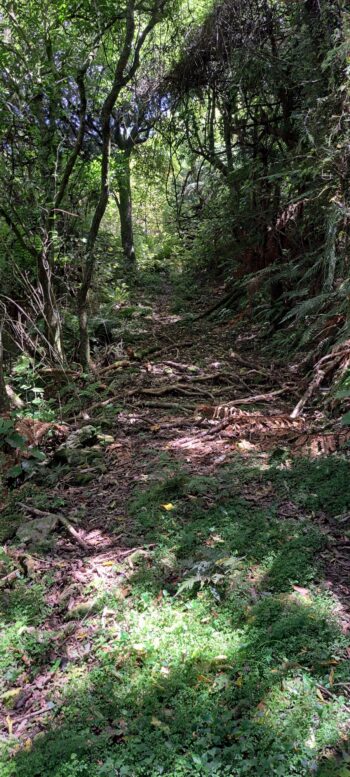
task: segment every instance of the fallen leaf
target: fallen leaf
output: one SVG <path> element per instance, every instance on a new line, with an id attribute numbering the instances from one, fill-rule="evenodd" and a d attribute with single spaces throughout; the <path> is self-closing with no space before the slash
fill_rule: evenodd
<path id="1" fill-rule="evenodd" d="M 226 674 L 222 673 L 217 676 L 214 683 L 215 687 L 215 689 L 220 691 L 227 688 L 229 686 L 230 682 L 230 677 Z"/>
<path id="2" fill-rule="evenodd" d="M 7 691 L 1 695 L 1 699 L 3 703 L 6 707 L 10 708 L 14 707 L 16 701 L 23 692 L 23 689 L 20 687 L 16 687 L 18 688 L 14 688 Z"/>
<path id="3" fill-rule="evenodd" d="M 170 731 L 169 726 L 161 721 L 157 718 L 154 716 L 152 716 L 151 720 L 151 724 L 156 727 L 168 732 Z"/>
<path id="4" fill-rule="evenodd" d="M 203 675 L 198 675 L 197 680 L 198 682 L 202 682 L 207 684 L 211 684 L 212 680 L 209 678 Z"/>
<path id="5" fill-rule="evenodd" d="M 310 592 L 308 589 L 295 585 L 293 585 L 293 590 L 297 592 L 298 594 L 304 598 L 309 599 L 310 599 Z"/>
<path id="6" fill-rule="evenodd" d="M 167 504 L 162 504 L 161 507 L 167 511 L 172 511 L 174 509 L 174 505 L 171 503 L 165 503 Z"/>
<path id="7" fill-rule="evenodd" d="M 88 632 L 86 631 L 79 631 L 81 632 L 77 632 L 75 636 L 76 636 L 76 639 L 81 640 L 85 639 L 88 635 Z"/>
<path id="8" fill-rule="evenodd" d="M 147 653 L 145 646 L 141 643 L 134 643 L 132 646 L 134 650 L 137 654 L 141 656 L 146 655 L 146 651 Z"/>
<path id="9" fill-rule="evenodd" d="M 237 447 L 242 450 L 249 451 L 254 450 L 256 449 L 256 445 L 255 445 L 248 440 L 244 439 L 243 439 L 238 443 Z"/>
<path id="10" fill-rule="evenodd" d="M 306 744 L 309 748 L 314 749 L 316 746 L 316 742 L 315 733 L 312 731 L 307 741 L 306 740 Z"/>

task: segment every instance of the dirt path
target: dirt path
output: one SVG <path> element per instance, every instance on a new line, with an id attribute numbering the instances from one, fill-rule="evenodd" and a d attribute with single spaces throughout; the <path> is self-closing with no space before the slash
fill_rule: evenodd
<path id="1" fill-rule="evenodd" d="M 294 370 L 263 360 L 257 332 L 237 333 L 230 327 L 204 321 L 182 322 L 158 307 L 143 324 L 137 347 L 128 346 L 127 367 L 104 370 L 101 406 L 91 409 L 86 401 L 84 422 L 77 417 L 77 425 L 92 424 L 109 437 L 97 446 L 100 458 L 86 466 L 72 466 L 51 486 L 19 489 L 19 501 L 30 507 L 63 513 L 87 547 L 86 552 L 61 524 L 46 550 L 6 544 L 5 555 L 18 576 L 2 594 L 5 624 L 20 620 L 16 631 L 5 636 L 5 648 L 14 651 L 13 660 L 3 659 L 2 734 L 12 765 L 19 756 L 18 775 L 44 775 L 43 766 L 23 767 L 21 753 L 43 759 L 41 736 L 71 718 L 79 731 L 69 687 L 79 686 L 78 679 L 98 673 L 114 650 L 113 643 L 133 628 L 119 623 L 118 607 L 127 621 L 128 608 L 163 606 L 186 581 L 191 563 L 200 591 L 212 588 L 214 600 L 221 601 L 221 578 L 210 553 L 222 544 L 232 565 L 233 550 L 249 560 L 240 584 L 248 608 L 263 606 L 266 584 L 261 587 L 261 578 L 275 580 L 276 596 L 288 595 L 305 607 L 313 597 L 312 586 L 321 586 L 320 602 L 327 592 L 334 597 L 332 606 L 342 633 L 348 628 L 348 525 L 345 513 L 340 523 L 335 518 L 336 511 L 299 494 L 301 466 L 288 464 L 290 447 L 301 450 L 319 435 L 313 414 L 293 422 L 288 418 L 300 391 Z M 339 636 L 339 650 L 324 652 L 328 684 L 320 673 L 314 683 L 323 705 L 330 705 L 330 714 L 338 716 L 337 693 L 350 690 L 340 671 L 338 688 L 334 685 L 334 670 L 346 657 L 346 649 Z M 93 776 L 115 746 L 127 747 L 127 728 L 122 711 L 98 724 L 100 709 L 90 734 L 103 731 L 109 743 L 101 756 L 95 756 Z M 312 516 L 316 533 L 302 565 L 283 579 L 283 561 L 280 550 L 286 542 L 299 542 L 306 533 L 304 521 Z M 240 521 L 253 550 L 243 548 L 238 535 L 233 542 L 228 528 L 218 529 L 218 511 L 229 511 L 233 503 L 242 514 Z M 126 655 L 135 671 L 142 674 L 145 648 L 130 645 L 125 637 L 127 647 L 112 658 L 117 677 Z M 254 546 L 260 528 L 251 536 L 249 512 L 270 516 L 272 525 Z M 153 714 L 149 730 L 171 735 L 171 713 Z M 157 774 L 148 767 L 127 767 L 127 761 L 102 774 Z M 279 470 L 269 475 L 272 454 L 287 466 L 288 485 Z M 213 681 L 225 690 L 228 676 L 225 657 Z M 199 509 L 213 515 L 214 529 L 203 530 L 197 514 Z M 322 571 L 306 572 L 316 551 L 322 559 Z M 260 546 L 270 542 L 275 561 L 268 563 Z M 201 667 L 196 676 L 211 677 L 212 669 Z M 229 589 L 237 573 L 229 567 Z M 317 603 L 314 617 L 326 617 Z M 181 509 L 191 522 L 182 526 Z M 221 770 L 209 773 L 226 775 L 225 758 Z M 187 765 L 181 774 L 198 774 Z M 199 561 L 207 566 L 207 572 L 198 572 Z M 166 677 L 170 667 L 164 663 L 162 676 Z M 267 397 L 249 404 L 249 397 Z M 50 774 L 62 776 L 52 765 Z M 68 756 L 80 751 L 77 743 Z M 62 775 L 81 774 L 67 769 Z"/>

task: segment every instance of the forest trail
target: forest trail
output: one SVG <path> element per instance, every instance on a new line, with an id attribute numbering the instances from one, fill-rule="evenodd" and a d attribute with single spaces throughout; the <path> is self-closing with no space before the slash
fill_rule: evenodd
<path id="1" fill-rule="evenodd" d="M 94 427 L 72 458 L 53 460 L 44 485 L 23 484 L 16 492 L 17 520 L 45 520 L 48 514 L 64 516 L 44 545 L 26 545 L 10 538 L 1 557 L 4 584 L 0 585 L 4 627 L 0 658 L 3 675 L 1 736 L 6 753 L 2 774 L 22 777 L 94 775 L 256 775 L 348 774 L 338 760 L 345 746 L 350 690 L 347 669 L 350 589 L 348 585 L 349 505 L 347 461 L 335 455 L 336 435 L 322 429 L 318 414 L 311 411 L 292 421 L 289 415 L 304 390 L 296 366 L 271 361 L 262 355 L 258 331 L 210 319 L 173 315 L 160 300 L 139 317 L 136 304 L 134 343 L 120 344 L 118 354 L 108 345 L 94 377 L 102 386 L 99 400 L 80 394 L 84 407 L 70 419 L 70 434 L 83 426 Z"/>
<path id="2" fill-rule="evenodd" d="M 118 2 L 13 0 L 1 4 L 0 283 L 0 777 L 350 777 L 350 674 L 350 499 L 349 476 L 350 424 L 350 186 L 350 40 L 349 3 L 338 0 L 125 0 Z"/>

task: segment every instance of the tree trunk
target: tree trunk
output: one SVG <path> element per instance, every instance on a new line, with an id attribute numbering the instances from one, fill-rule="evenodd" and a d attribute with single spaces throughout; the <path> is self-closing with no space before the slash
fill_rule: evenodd
<path id="1" fill-rule="evenodd" d="M 87 303 L 81 300 L 78 310 L 79 328 L 79 361 L 84 369 L 88 370 L 90 365 L 90 344 L 88 328 L 88 320 Z"/>
<path id="2" fill-rule="evenodd" d="M 52 272 L 49 260 L 44 252 L 38 258 L 38 272 L 39 282 L 42 290 L 44 307 L 45 332 L 50 348 L 50 357 L 55 361 L 63 362 L 64 360 L 62 341 L 61 322 L 60 316 L 52 284 Z"/>
<path id="3" fill-rule="evenodd" d="M 130 160 L 130 151 L 124 151 L 121 156 L 122 160 L 122 167 L 118 175 L 118 188 L 119 198 L 117 202 L 120 219 L 120 230 L 122 246 L 127 268 L 133 270 L 136 264 L 136 258 L 133 233 L 132 200 L 131 185 Z"/>
<path id="4" fill-rule="evenodd" d="M 7 394 L 5 381 L 3 367 L 3 338 L 2 340 L 4 321 L 4 314 L 0 309 L 0 413 L 2 413 L 9 409 L 9 400 Z"/>
<path id="5" fill-rule="evenodd" d="M 90 348 L 88 328 L 88 297 L 91 286 L 95 264 L 94 249 L 100 226 L 103 217 L 107 206 L 109 193 L 108 173 L 109 171 L 110 145 L 109 116 L 107 120 L 108 125 L 105 129 L 105 134 L 102 161 L 102 178 L 100 196 L 93 216 L 87 241 L 87 250 L 83 261 L 82 274 L 82 281 L 78 294 L 77 307 L 79 327 L 79 361 L 83 368 L 88 370 L 90 365 Z"/>

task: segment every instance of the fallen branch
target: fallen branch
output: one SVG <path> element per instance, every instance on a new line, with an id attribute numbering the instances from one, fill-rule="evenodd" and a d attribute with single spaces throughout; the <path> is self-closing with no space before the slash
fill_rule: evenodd
<path id="1" fill-rule="evenodd" d="M 229 416 L 214 427 L 210 427 L 210 428 L 196 435 L 195 440 L 209 438 L 212 436 L 215 436 L 231 424 L 232 420 Z"/>
<path id="2" fill-rule="evenodd" d="M 0 588 L 3 588 L 15 581 L 20 575 L 19 571 L 18 570 L 14 570 L 1 579 L 0 580 Z"/>
<path id="3" fill-rule="evenodd" d="M 157 388 L 158 387 L 150 388 L 138 388 L 134 389 L 127 394 L 128 397 L 133 396 L 140 394 L 150 395 L 155 396 L 161 396 L 165 394 L 173 392 L 177 392 L 182 393 L 187 395 L 196 394 L 205 394 L 211 396 L 211 393 L 203 390 L 194 386 L 187 384 L 175 383 L 177 384 L 168 384 L 164 386 Z"/>
<path id="4" fill-rule="evenodd" d="M 179 410 L 183 411 L 186 410 L 192 413 L 196 409 L 197 404 L 185 404 L 167 401 L 155 400 L 154 401 L 145 399 L 138 402 L 134 404 L 137 406 L 142 402 L 142 406 L 150 407 L 155 408 Z"/>
<path id="5" fill-rule="evenodd" d="M 142 554 L 143 555 L 148 555 L 149 551 L 145 549 L 145 547 L 133 547 L 135 548 L 128 549 L 124 551 L 119 552 L 118 556 L 123 558 L 127 556 L 137 552 Z M 151 549 L 154 547 L 156 547 L 155 543 L 147 544 L 146 548 Z"/>
<path id="6" fill-rule="evenodd" d="M 65 423 L 70 424 L 76 422 L 77 416 L 79 416 L 84 419 L 84 416 L 88 418 L 90 413 L 94 410 L 105 406 L 113 402 L 113 400 L 120 400 L 120 393 L 111 395 L 108 399 L 97 402 L 85 409 L 82 409 L 76 416 L 72 416 L 67 419 L 65 419 Z"/>
<path id="7" fill-rule="evenodd" d="M 290 419 L 296 419 L 300 414 L 308 400 L 319 386 L 324 378 L 327 371 L 322 370 L 318 370 L 313 380 L 312 380 L 304 394 L 295 407 L 290 415 Z"/>
<path id="8" fill-rule="evenodd" d="M 187 348 L 193 346 L 193 341 L 186 341 L 182 342 L 178 342 L 171 345 L 167 344 L 159 348 L 158 346 L 154 346 L 143 351 L 142 350 L 136 360 L 142 361 L 150 355 L 154 356 L 160 354 L 164 351 L 170 351 L 174 349 L 178 350 L 181 348 Z"/>
<path id="9" fill-rule="evenodd" d="M 56 714 L 54 710 L 50 708 L 46 707 L 42 708 L 40 708 L 40 709 L 33 712 L 27 713 L 25 713 L 21 716 L 16 718 L 12 718 L 12 724 L 15 725 L 25 720 L 41 716 L 42 715 L 48 713 Z"/>
<path id="10" fill-rule="evenodd" d="M 189 383 L 194 382 L 205 382 L 214 381 L 219 379 L 231 380 L 232 376 L 225 372 L 221 371 L 222 372 L 217 372 L 213 374 L 196 375 L 190 376 L 185 376 Z"/>
<path id="11" fill-rule="evenodd" d="M 121 369 L 126 368 L 130 366 L 130 360 L 118 360 L 120 361 L 116 361 L 112 364 L 100 370 L 97 370 L 96 373 L 97 376 L 105 375 L 110 372 Z"/>
<path id="12" fill-rule="evenodd" d="M 5 388 L 7 396 L 10 401 L 11 405 L 17 408 L 17 409 L 21 409 L 24 407 L 24 403 L 22 399 L 17 395 L 10 385 L 6 384 Z"/>
<path id="13" fill-rule="evenodd" d="M 271 375 L 271 370 L 267 370 L 263 369 L 259 363 L 258 364 L 254 358 L 254 368 L 252 362 L 252 361 L 244 357 L 240 354 L 238 352 L 230 351 L 229 358 L 237 361 L 240 365 L 248 368 L 252 371 L 256 372 L 268 377 Z"/>
<path id="14" fill-rule="evenodd" d="M 195 322 L 207 317 L 211 317 L 211 314 L 215 312 L 228 303 L 230 303 L 237 300 L 240 294 L 240 290 L 235 289 L 237 290 L 233 291 L 232 290 L 212 306 L 208 308 L 203 312 L 192 319 Z"/>
<path id="15" fill-rule="evenodd" d="M 185 363 L 180 363 L 169 360 L 165 361 L 163 361 L 163 364 L 170 367 L 184 372 L 188 371 L 190 368 L 190 366 L 193 370 L 193 365 L 183 364 Z M 196 366 L 196 371 L 199 370 L 198 366 L 197 368 Z"/>
<path id="16" fill-rule="evenodd" d="M 233 407 L 237 405 L 248 404 L 253 404 L 259 402 L 267 402 L 274 399 L 275 397 L 287 392 L 290 390 L 289 387 L 284 387 L 284 388 L 268 393 L 245 397 L 237 399 L 227 403 L 225 403 L 225 407 Z"/>
<path id="17" fill-rule="evenodd" d="M 21 502 L 18 502 L 18 505 L 29 512 L 39 517 L 55 517 L 62 524 L 77 543 L 80 547 L 86 551 L 90 551 L 91 549 L 90 545 L 83 540 L 80 536 L 76 529 L 70 523 L 67 518 L 60 513 L 53 513 L 48 511 L 44 511 L 29 505 L 27 505 Z"/>
<path id="18" fill-rule="evenodd" d="M 334 699 L 338 700 L 338 695 L 329 689 L 322 685 L 318 683 L 317 687 L 321 693 L 321 695 L 325 696 L 328 700 Z M 348 712 L 350 712 L 350 707 L 346 705 L 343 704 L 342 707 L 344 709 Z"/>
<path id="19" fill-rule="evenodd" d="M 63 375 L 69 377 L 78 377 L 76 378 L 82 377 L 82 370 L 67 369 L 63 367 L 55 366 L 49 367 L 43 367 L 38 369 L 38 372 L 40 375 L 47 376 Z"/>
<path id="20" fill-rule="evenodd" d="M 92 411 L 106 406 L 110 404 L 115 400 L 121 401 L 120 393 L 109 396 L 108 399 L 97 402 L 85 409 L 80 411 L 80 417 L 85 416 L 85 419 L 89 417 Z M 131 397 L 142 394 L 142 395 L 161 396 L 174 389 L 168 386 L 161 389 L 134 389 L 126 394 L 127 397 Z M 65 420 L 65 423 L 71 424 L 76 422 L 77 416 L 72 416 Z M 182 389 L 181 393 L 189 395 L 194 392 L 190 392 L 187 387 L 181 387 Z M 208 392 L 199 391 L 199 393 L 208 395 L 211 397 L 213 396 Z M 173 405 L 162 405 L 170 407 Z"/>

